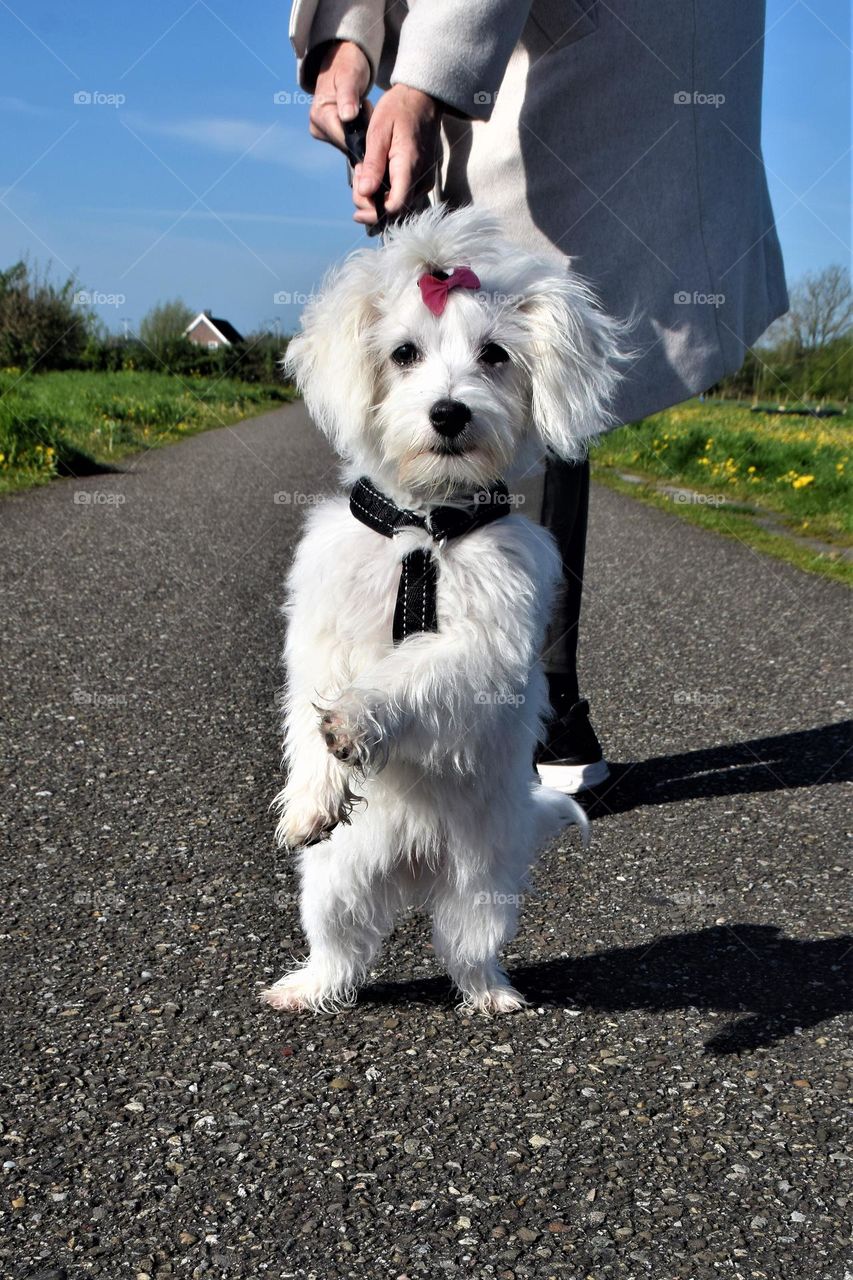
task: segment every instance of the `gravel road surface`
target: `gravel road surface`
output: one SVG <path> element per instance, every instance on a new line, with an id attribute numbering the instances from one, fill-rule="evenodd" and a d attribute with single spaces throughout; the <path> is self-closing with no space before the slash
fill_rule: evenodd
<path id="1" fill-rule="evenodd" d="M 0 1277 L 20 1280 L 274 1277 L 317 1280 L 476 1278 L 843 1280 L 848 1263 L 850 1045 L 844 1034 L 851 989 L 844 767 L 849 615 L 843 590 L 601 488 L 594 493 L 582 666 L 597 725 L 617 770 L 590 806 L 595 838 L 585 853 L 572 833 L 545 852 L 507 964 L 533 1005 L 518 1017 L 494 1021 L 460 1015 L 430 952 L 424 918 L 403 920 L 355 1009 L 339 1017 L 277 1016 L 255 997 L 301 946 L 291 859 L 274 849 L 268 804 L 280 784 L 277 714 L 280 586 L 306 506 L 335 487 L 335 464 L 299 405 L 132 460 L 122 469 L 0 500 L 4 753 Z"/>

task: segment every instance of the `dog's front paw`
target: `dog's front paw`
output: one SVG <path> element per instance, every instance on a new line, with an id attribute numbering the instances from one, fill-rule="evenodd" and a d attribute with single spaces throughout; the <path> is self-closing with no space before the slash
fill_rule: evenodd
<path id="1" fill-rule="evenodd" d="M 328 838 L 339 823 L 347 823 L 356 797 L 345 786 L 336 797 L 326 796 L 322 802 L 309 792 L 301 792 L 291 795 L 285 790 L 282 800 L 282 812 L 276 830 L 276 836 L 278 843 L 290 849 L 297 849 L 312 845 Z"/>
<path id="2" fill-rule="evenodd" d="M 276 832 L 278 841 L 289 849 L 299 849 L 316 843 L 329 837 L 337 822 L 324 811 L 313 808 L 286 810 L 279 821 Z"/>
<path id="3" fill-rule="evenodd" d="M 386 735 L 376 710 L 354 694 L 345 694 L 330 708 L 318 708 L 320 715 L 319 729 L 329 752 L 344 764 L 357 766 L 363 769 L 372 763 L 376 763 L 380 747 Z"/>

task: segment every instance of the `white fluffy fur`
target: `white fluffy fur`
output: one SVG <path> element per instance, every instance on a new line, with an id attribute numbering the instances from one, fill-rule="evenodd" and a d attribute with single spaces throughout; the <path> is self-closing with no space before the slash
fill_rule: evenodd
<path id="1" fill-rule="evenodd" d="M 508 1012 L 525 1003 L 499 967 L 498 952 L 516 930 L 518 901 L 537 850 L 567 822 L 587 823 L 576 802 L 534 782 L 531 758 L 549 704 L 539 653 L 561 570 L 551 535 L 516 513 L 436 549 L 420 529 L 386 539 L 353 519 L 343 498 L 313 510 L 289 577 L 287 605 L 285 753 L 288 780 L 279 797 L 278 839 L 299 852 L 302 921 L 310 946 L 309 958 L 263 994 L 277 1008 L 335 1009 L 352 1001 L 397 913 L 412 905 L 431 910 L 436 950 L 469 1007 Z M 618 326 L 600 312 L 586 287 L 570 272 L 531 257 L 504 239 L 494 219 L 476 211 L 432 209 L 393 230 L 382 250 L 361 249 L 331 273 L 307 310 L 286 357 L 311 412 L 342 455 L 346 480 L 365 474 L 402 505 L 424 511 L 527 467 L 548 447 L 564 457 L 578 457 L 605 421 L 618 358 Z M 438 632 L 414 635 L 392 648 L 391 627 L 402 556 L 417 545 L 430 545 L 438 559 Z M 481 279 L 481 291 L 453 290 L 441 318 L 430 314 L 416 284 L 426 270 L 470 266 Z M 430 406 L 446 396 L 466 403 L 473 413 L 455 454 L 444 453 L 429 419 Z M 389 354 L 406 341 L 415 344 L 422 356 L 411 368 L 397 368 Z M 487 367 L 478 359 L 486 342 L 500 343 L 510 359 Z"/>

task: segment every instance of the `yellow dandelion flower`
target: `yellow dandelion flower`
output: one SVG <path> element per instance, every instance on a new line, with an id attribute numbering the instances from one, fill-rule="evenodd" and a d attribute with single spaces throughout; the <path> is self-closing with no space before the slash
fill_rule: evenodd
<path id="1" fill-rule="evenodd" d="M 814 475 L 799 475 L 792 483 L 793 488 L 798 489 L 805 487 L 814 482 L 815 478 Z"/>

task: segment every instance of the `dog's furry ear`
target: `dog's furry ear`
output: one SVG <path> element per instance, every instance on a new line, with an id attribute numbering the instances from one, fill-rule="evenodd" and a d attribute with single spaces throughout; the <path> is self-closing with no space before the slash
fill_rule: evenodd
<path id="1" fill-rule="evenodd" d="M 626 325 L 605 315 L 588 286 L 570 271 L 539 280 L 534 292 L 523 301 L 520 310 L 529 328 L 531 358 L 532 416 L 535 429 L 547 447 L 563 459 L 584 458 L 588 444 L 613 421 L 609 406 L 620 376 L 619 367 L 628 356 L 621 345 Z"/>
<path id="2" fill-rule="evenodd" d="M 367 335 L 375 314 L 374 299 L 377 275 L 376 254 L 369 250 L 360 250 L 327 275 L 318 294 L 310 299 L 301 316 L 301 331 L 289 342 L 283 361 L 284 371 L 293 378 L 304 399 L 309 413 L 341 454 L 347 454 L 347 439 L 367 418 L 374 396 L 375 368 Z"/>

